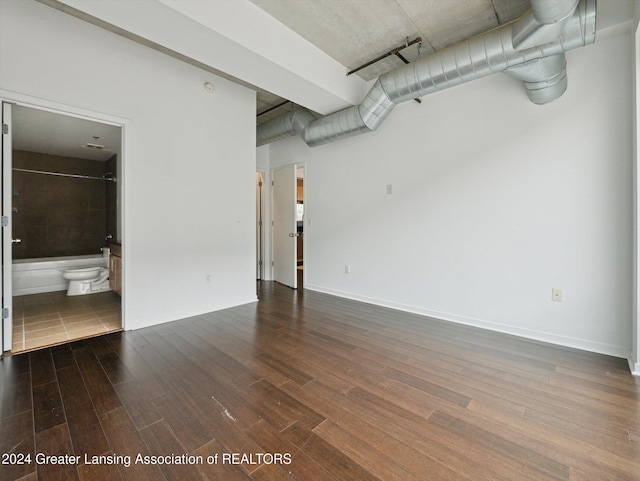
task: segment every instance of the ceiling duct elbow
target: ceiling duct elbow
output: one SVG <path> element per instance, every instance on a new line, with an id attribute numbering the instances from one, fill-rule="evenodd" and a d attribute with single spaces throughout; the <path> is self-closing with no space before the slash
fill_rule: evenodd
<path id="1" fill-rule="evenodd" d="M 260 125 L 258 131 L 257 145 L 261 145 L 275 141 L 288 136 L 298 135 L 310 146 L 315 146 L 327 143 L 346 137 L 376 130 L 395 106 L 386 93 L 378 80 L 360 105 L 348 108 L 317 120 L 308 110 L 299 109 Z"/>
<path id="2" fill-rule="evenodd" d="M 396 105 L 390 98 L 385 91 L 379 78 L 361 103 L 358 107 L 358 110 L 363 122 L 371 132 L 376 130 L 382 123 L 393 109 Z"/>
<path id="3" fill-rule="evenodd" d="M 524 82 L 528 97 L 535 104 L 545 104 L 560 97 L 566 90 L 567 86 L 566 65 L 566 61 L 564 53 L 559 54 L 524 63 L 506 70 L 505 73 Z"/>
<path id="4" fill-rule="evenodd" d="M 543 104 L 562 96 L 567 87 L 565 52 L 595 42 L 596 0 L 532 0 L 532 9 L 517 21 L 507 24 L 391 71 L 381 76 L 360 105 L 354 106 L 316 120 L 311 113 L 307 115 L 291 113 L 258 126 L 258 146 L 296 133 L 311 147 L 358 134 L 376 130 L 393 109 L 396 104 L 499 72 L 504 72 L 524 82 L 529 97 L 534 103 Z"/>

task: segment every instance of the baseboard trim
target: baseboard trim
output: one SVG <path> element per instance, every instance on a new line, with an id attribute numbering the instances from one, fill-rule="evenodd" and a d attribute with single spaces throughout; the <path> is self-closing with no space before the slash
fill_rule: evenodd
<path id="1" fill-rule="evenodd" d="M 630 370 L 632 375 L 635 376 L 640 377 L 640 363 L 636 363 L 631 356 L 630 358 L 629 356 L 628 361 Z"/>
<path id="2" fill-rule="evenodd" d="M 534 340 L 611 356 L 624 359 L 628 357 L 629 350 L 625 347 L 596 342 L 584 339 L 573 338 L 542 331 L 516 327 L 484 320 L 402 304 L 359 295 L 348 292 L 311 284 L 306 284 L 305 289 L 380 306 L 433 318 L 440 320 L 462 324 Z"/>

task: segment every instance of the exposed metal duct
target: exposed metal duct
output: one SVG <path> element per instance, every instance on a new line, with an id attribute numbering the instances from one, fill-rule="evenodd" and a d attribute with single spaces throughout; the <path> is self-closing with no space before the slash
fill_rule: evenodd
<path id="1" fill-rule="evenodd" d="M 567 86 L 566 61 L 564 53 L 558 54 L 528 62 L 507 69 L 505 73 L 515 78 L 523 81 L 529 98 L 533 103 L 540 104 L 545 104 L 561 96 L 566 90 Z"/>
<path id="2" fill-rule="evenodd" d="M 561 36 L 566 25 L 575 11 L 580 0 L 531 0 L 531 11 L 529 12 L 513 23 L 512 32 L 512 38 L 513 48 L 520 50 L 551 42 Z"/>
<path id="3" fill-rule="evenodd" d="M 298 135 L 310 146 L 322 145 L 345 137 L 376 130 L 396 104 L 502 71 L 524 82 L 528 96 L 534 103 L 543 104 L 555 99 L 564 93 L 567 87 L 565 52 L 595 42 L 596 0 L 532 0 L 532 9 L 515 21 L 440 51 L 382 75 L 361 104 L 318 119 L 305 109 L 298 109 L 260 125 L 257 130 L 257 145 L 263 145 L 291 135 Z"/>
<path id="4" fill-rule="evenodd" d="M 535 18 L 543 24 L 552 24 L 560 21 L 570 16 L 574 11 L 580 0 L 531 0 L 531 9 Z"/>

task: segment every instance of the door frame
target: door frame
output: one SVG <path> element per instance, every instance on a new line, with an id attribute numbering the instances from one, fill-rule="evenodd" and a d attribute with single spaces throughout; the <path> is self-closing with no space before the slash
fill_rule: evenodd
<path id="1" fill-rule="evenodd" d="M 13 126 L 11 117 L 13 104 L 3 100 L 1 117 L 3 130 L 1 135 L 2 155 L 1 175 L 2 179 L 2 244 L 1 248 L 2 262 L 2 310 L 0 354 L 3 356 L 6 351 L 10 351 L 12 347 L 13 321 L 12 269 L 12 149 L 12 134 Z M 7 129 L 5 133 L 5 124 Z"/>
<path id="2" fill-rule="evenodd" d="M 35 109 L 47 111 L 53 113 L 120 127 L 121 131 L 121 138 L 118 181 L 117 180 L 118 191 L 117 200 L 120 219 L 119 226 L 121 230 L 123 266 L 122 264 L 122 272 L 121 320 L 123 330 L 127 330 L 127 323 L 126 294 L 128 257 L 126 253 L 128 243 L 129 221 L 125 207 L 130 196 L 126 179 L 129 178 L 130 166 L 126 159 L 130 157 L 129 153 L 130 147 L 127 137 L 132 127 L 132 120 L 106 113 L 68 105 L 45 99 L 37 98 L 14 92 L 0 89 L 0 102 Z M 3 252 L 9 242 L 9 252 L 11 252 L 11 239 L 9 235 L 8 241 L 3 228 Z M 5 207 L 11 212 L 11 204 Z M 11 225 L 11 217 L 8 224 Z"/>
<path id="3" fill-rule="evenodd" d="M 266 173 L 261 170 L 256 170 L 256 257 L 257 280 L 265 280 L 266 270 L 265 258 L 266 206 L 266 194 L 267 190 Z"/>

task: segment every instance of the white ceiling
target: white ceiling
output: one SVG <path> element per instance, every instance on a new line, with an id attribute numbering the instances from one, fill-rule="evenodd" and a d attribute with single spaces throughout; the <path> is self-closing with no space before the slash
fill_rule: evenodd
<path id="1" fill-rule="evenodd" d="M 16 105 L 12 109 L 12 123 L 13 131 L 12 135 L 13 149 L 90 160 L 105 161 L 119 152 L 121 143 L 121 128 L 74 117 Z M 87 147 L 87 144 L 100 145 L 102 149 Z"/>

